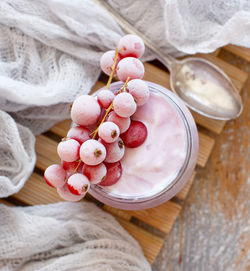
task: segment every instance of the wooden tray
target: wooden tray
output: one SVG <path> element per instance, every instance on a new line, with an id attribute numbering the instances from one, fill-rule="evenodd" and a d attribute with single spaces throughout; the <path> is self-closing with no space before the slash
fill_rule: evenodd
<path id="1" fill-rule="evenodd" d="M 195 178 L 195 171 L 192 177 L 182 191 L 177 194 L 173 199 L 157 207 L 150 209 L 138 211 L 126 211 L 113 208 L 105 205 L 99 204 L 104 210 L 114 215 L 120 223 L 140 244 L 148 261 L 152 264 L 160 251 L 164 241 L 164 237 L 170 232 L 175 221 L 181 210 L 190 188 Z M 37 136 L 36 147 L 37 158 L 36 169 L 20 192 L 7 199 L 7 203 L 11 202 L 17 204 L 28 205 L 45 204 L 57 202 L 61 200 L 55 190 L 50 188 L 44 181 L 42 176 L 44 169 L 51 164 L 60 162 L 56 152 L 56 148 L 60 138 L 65 136 L 69 128 L 71 121 L 67 120 L 53 126 L 48 133 Z M 200 148 L 197 164 L 197 168 L 205 166 L 213 148 L 216 134 L 221 133 L 226 121 L 218 121 L 209 119 L 192 112 L 198 127 L 199 132 Z M 239 69 L 221 60 L 219 56 L 220 49 L 212 54 L 202 55 L 198 55 L 209 60 L 217 65 L 225 71 L 232 80 L 236 87 L 240 91 L 247 79 L 247 74 Z M 150 81 L 157 83 L 169 89 L 169 76 L 168 72 L 155 62 L 152 63 L 145 63 L 145 69 L 146 71 L 144 79 Z M 250 62 L 250 50 L 230 45 L 222 48 L 235 54 Z M 102 75 L 93 88 L 93 92 L 105 84 L 101 81 L 103 77 Z M 97 202 L 89 196 L 86 200 Z"/>

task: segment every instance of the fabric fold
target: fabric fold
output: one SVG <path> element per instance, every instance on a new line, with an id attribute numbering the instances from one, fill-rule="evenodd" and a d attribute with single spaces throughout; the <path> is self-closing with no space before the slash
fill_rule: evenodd
<path id="1" fill-rule="evenodd" d="M 36 158 L 34 147 L 35 143 L 35 138 L 28 128 L 16 123 L 12 117 L 8 114 L 0 110 L 0 153 L 0 197 L 6 197 L 13 194 L 18 192 L 23 186 L 26 181 L 32 172 L 35 164 Z"/>
<path id="2" fill-rule="evenodd" d="M 0 269 L 11 271 L 19 270 L 26 271 L 52 271 L 74 270 L 89 271 L 148 271 L 152 269 L 144 257 L 139 245 L 119 224 L 112 216 L 101 210 L 92 203 L 84 202 L 74 203 L 63 202 L 49 205 L 39 205 L 31 207 L 7 207 L 0 203 Z"/>

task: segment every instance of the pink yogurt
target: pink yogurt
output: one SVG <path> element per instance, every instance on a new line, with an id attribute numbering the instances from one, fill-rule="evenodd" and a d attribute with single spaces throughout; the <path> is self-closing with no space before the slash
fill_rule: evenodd
<path id="1" fill-rule="evenodd" d="M 148 127 L 148 136 L 146 140 L 140 147 L 132 149 L 127 147 L 122 161 L 123 175 L 115 185 L 102 187 L 97 185 L 92 186 L 89 192 L 96 198 L 102 202 L 117 208 L 134 210 L 154 207 L 168 200 L 181 190 L 191 176 L 196 163 L 198 152 L 198 136 L 196 126 L 191 114 L 183 103 L 176 95 L 164 88 L 151 82 L 147 82 L 150 90 L 150 98 L 146 104 L 138 108 L 132 118 L 143 122 Z M 120 81 L 111 85 L 111 90 L 115 91 L 123 85 Z"/>

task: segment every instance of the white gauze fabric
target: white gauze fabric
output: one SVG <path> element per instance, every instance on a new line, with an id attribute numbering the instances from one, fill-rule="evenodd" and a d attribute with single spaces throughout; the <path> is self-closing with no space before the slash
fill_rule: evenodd
<path id="1" fill-rule="evenodd" d="M 35 154 L 34 150 L 35 138 L 29 129 L 17 123 L 13 120 L 9 114 L 0 110 L 0 197 L 6 197 L 10 195 L 18 192 L 23 186 L 25 182 L 28 178 L 32 171 L 35 163 Z M 0 215 L 0 220 L 2 219 Z"/>
<path id="2" fill-rule="evenodd" d="M 62 271 L 66 270 L 97 271 L 150 271 L 151 267 L 144 257 L 141 249 L 138 244 L 118 223 L 112 216 L 104 212 L 93 204 L 85 202 L 75 203 L 62 202 L 57 204 L 45 205 L 39 205 L 32 207 L 7 207 L 0 203 L 0 270 L 7 271 Z"/>

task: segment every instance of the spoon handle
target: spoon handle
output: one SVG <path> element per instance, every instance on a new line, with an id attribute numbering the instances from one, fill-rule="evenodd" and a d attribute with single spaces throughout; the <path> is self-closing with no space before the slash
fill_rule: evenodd
<path id="1" fill-rule="evenodd" d="M 116 21 L 127 33 L 134 34 L 140 37 L 144 42 L 147 47 L 155 53 L 157 59 L 163 64 L 170 70 L 172 65 L 176 63 L 177 61 L 176 59 L 169 55 L 164 55 L 157 46 L 154 45 L 151 40 L 150 40 L 142 33 L 138 30 L 132 25 L 128 22 L 117 12 L 108 4 L 105 1 L 95 0 L 94 1 L 105 9 Z"/>

